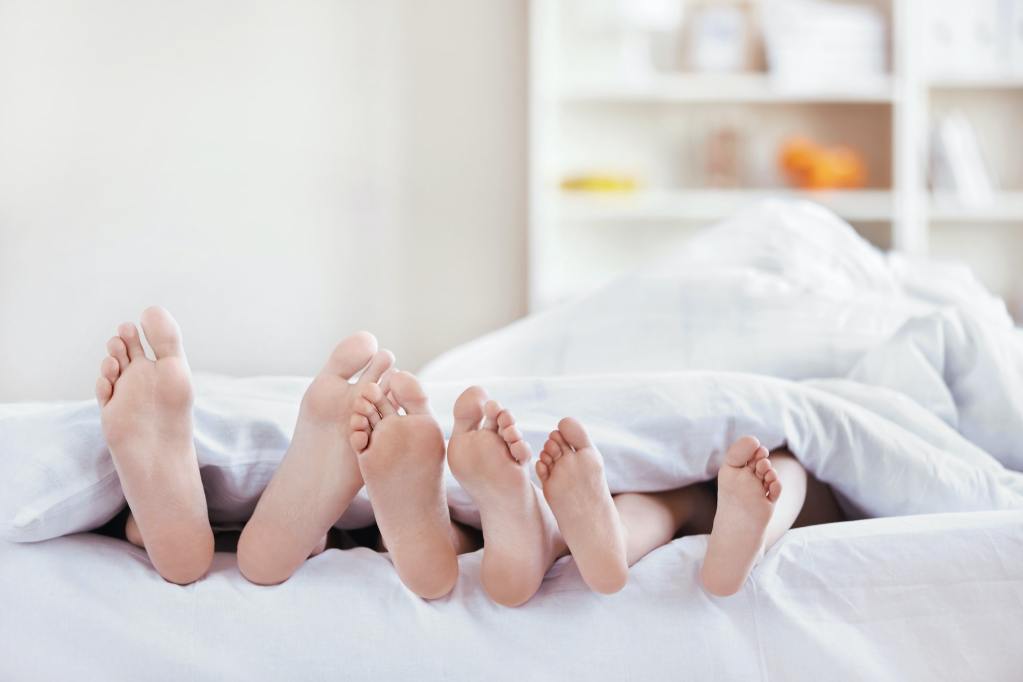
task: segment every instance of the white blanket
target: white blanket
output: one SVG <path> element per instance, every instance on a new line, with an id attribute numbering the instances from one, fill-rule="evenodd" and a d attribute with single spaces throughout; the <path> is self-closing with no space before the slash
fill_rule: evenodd
<path id="1" fill-rule="evenodd" d="M 428 605 L 403 590 L 383 556 L 366 551 L 330 551 L 308 562 L 286 585 L 271 589 L 247 586 L 225 554 L 207 579 L 184 589 L 162 584 L 140 551 L 110 540 L 80 535 L 31 546 L 0 545 L 0 580 L 3 590 L 1 678 L 58 678 L 114 670 L 114 679 L 153 675 L 153 657 L 178 657 L 165 678 L 401 678 L 499 679 L 587 677 L 606 679 L 689 677 L 704 679 L 1013 679 L 1023 662 L 1016 640 L 1023 617 L 1023 343 L 1001 305 L 963 270 L 883 256 L 830 214 L 809 204 L 768 204 L 702 234 L 684 251 L 580 301 L 523 321 L 442 356 L 423 372 L 434 407 L 447 430 L 454 398 L 470 382 L 479 382 L 516 413 L 534 452 L 560 416 L 572 415 L 584 421 L 605 456 L 613 490 L 662 490 L 713 477 L 725 448 L 736 436 L 750 432 L 772 447 L 785 443 L 818 477 L 832 485 L 851 516 L 890 517 L 794 531 L 773 548 L 735 599 L 712 600 L 695 581 L 705 537 L 679 539 L 636 565 L 626 591 L 608 599 L 587 593 L 569 559 L 558 565 L 534 601 L 514 612 L 489 605 L 477 586 L 478 554 L 462 558 L 463 575 L 453 596 Z M 244 517 L 283 452 L 306 379 L 203 379 L 197 409 L 197 442 L 214 519 L 230 523 Z M 65 425 L 72 419 L 98 493 L 113 513 L 122 502 L 102 453 L 94 409 L 82 404 L 0 410 L 11 423 Z M 468 498 L 449 477 L 449 498 L 457 519 L 479 520 Z M 360 497 L 341 525 L 358 526 L 371 520 L 368 502 Z M 71 664 L 46 656 L 49 644 L 72 649 Z M 104 654 L 121 645 L 127 658 L 114 662 Z"/>

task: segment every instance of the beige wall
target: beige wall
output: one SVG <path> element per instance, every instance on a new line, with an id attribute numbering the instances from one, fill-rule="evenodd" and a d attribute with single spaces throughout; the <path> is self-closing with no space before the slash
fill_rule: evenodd
<path id="1" fill-rule="evenodd" d="M 240 374 L 313 372 L 336 339 L 355 328 L 369 328 L 398 353 L 401 366 L 415 368 L 437 352 L 519 316 L 525 307 L 525 2 L 462 0 L 365 2 L 320 0 L 187 0 L 183 2 L 0 0 L 0 401 L 88 396 L 104 342 L 116 324 L 151 303 L 162 303 L 179 316 L 194 368 Z"/>

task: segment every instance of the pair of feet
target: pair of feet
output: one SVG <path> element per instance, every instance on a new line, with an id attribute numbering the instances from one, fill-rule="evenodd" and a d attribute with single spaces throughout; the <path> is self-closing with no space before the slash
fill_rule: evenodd
<path id="1" fill-rule="evenodd" d="M 443 485 L 444 441 L 419 382 L 410 373 L 393 371 L 394 355 L 378 349 L 373 335 L 359 333 L 340 342 L 304 396 L 293 441 L 239 540 L 239 569 L 253 582 L 272 585 L 287 579 L 308 556 L 322 550 L 326 534 L 364 485 L 367 489 L 382 536 L 402 581 L 422 597 L 435 598 L 448 593 L 457 579 L 456 540 L 448 514 Z M 552 562 L 571 550 L 588 585 L 606 594 L 622 588 L 627 576 L 626 533 L 605 482 L 602 458 L 577 421 L 564 418 L 545 445 L 536 466 L 542 492 L 531 482 L 526 466 L 532 456 L 511 415 L 476 386 L 461 394 L 454 407 L 454 429 L 446 452 L 452 472 L 480 508 L 485 546 L 480 578 L 493 600 L 506 605 L 522 604 L 535 593 Z M 199 579 L 209 566 L 214 546 L 192 436 L 192 384 L 178 325 L 164 309 L 146 309 L 140 321 L 156 360 L 147 359 L 134 324 L 123 324 L 109 343 L 96 388 L 105 434 L 132 514 L 127 530 L 130 539 L 145 546 L 157 570 L 168 580 L 184 584 Z M 719 479 L 719 505 L 703 575 L 721 576 L 724 584 L 741 583 L 762 546 L 764 529 L 781 488 L 756 440 L 740 439 L 729 451 Z"/>

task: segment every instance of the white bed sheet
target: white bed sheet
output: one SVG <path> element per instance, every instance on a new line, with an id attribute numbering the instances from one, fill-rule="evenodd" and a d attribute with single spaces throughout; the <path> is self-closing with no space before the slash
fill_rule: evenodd
<path id="1" fill-rule="evenodd" d="M 728 440 L 750 429 L 772 446 L 785 443 L 858 514 L 883 515 L 949 511 L 953 513 L 868 520 L 793 531 L 772 549 L 736 598 L 710 598 L 695 580 L 706 538 L 684 538 L 656 551 L 633 569 L 627 589 L 606 598 L 587 591 L 569 559 L 556 566 L 535 599 L 516 611 L 493 606 L 478 586 L 478 555 L 463 557 L 460 584 L 449 598 L 428 604 L 405 591 L 384 556 L 365 550 L 329 551 L 311 560 L 285 585 L 260 589 L 240 578 L 231 555 L 218 555 L 211 575 L 184 589 L 161 582 L 141 550 L 91 534 L 26 545 L 0 544 L 0 680 L 90 679 L 724 679 L 1015 680 L 1023 678 L 1023 481 L 1023 343 L 1003 308 L 966 274 L 924 268 L 874 251 L 836 218 L 812 206 L 771 204 L 703 233 L 686 251 L 570 306 L 519 323 L 442 357 L 424 373 L 445 427 L 453 398 L 466 382 L 481 379 L 515 409 L 534 448 L 557 417 L 569 412 L 584 419 L 608 460 L 609 481 L 616 490 L 663 488 L 711 477 Z M 293 416 L 251 403 L 266 379 L 233 383 L 218 398 L 215 380 L 199 391 L 199 457 L 207 464 L 235 456 L 238 445 L 262 433 L 267 476 L 283 448 Z M 472 521 L 472 505 L 454 486 L 448 491 L 456 516 Z M 300 394 L 301 381 L 271 381 L 273 396 Z M 101 451 L 87 469 L 107 463 Z M 368 515 L 364 498 L 351 511 Z M 115 490 L 109 510 L 122 503 Z"/>
<path id="2" fill-rule="evenodd" d="M 451 596 L 428 604 L 402 587 L 386 557 L 366 549 L 330 550 L 306 563 L 291 581 L 272 588 L 255 587 L 240 577 L 232 554 L 217 554 L 210 576 L 186 589 L 161 582 L 141 550 L 117 540 L 84 533 L 30 545 L 0 544 L 0 679 L 7 680 L 442 680 L 873 680 L 1018 680 L 1023 666 L 1019 637 L 1023 616 L 1023 511 L 963 513 L 857 521 L 792 531 L 770 551 L 738 596 L 716 600 L 698 587 L 697 574 L 706 536 L 685 537 L 655 551 L 634 567 L 626 590 L 609 598 L 589 592 L 569 559 L 556 566 L 533 601 L 515 610 L 492 605 L 478 585 L 479 553 L 461 557 L 461 579 Z"/>

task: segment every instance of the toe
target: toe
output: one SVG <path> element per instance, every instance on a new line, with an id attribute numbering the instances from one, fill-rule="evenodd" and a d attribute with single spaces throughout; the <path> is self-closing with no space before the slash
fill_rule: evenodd
<path id="1" fill-rule="evenodd" d="M 553 466 L 553 458 L 546 450 L 541 453 L 539 457 L 538 462 L 542 462 L 548 469 Z"/>
<path id="2" fill-rule="evenodd" d="M 500 429 L 499 432 L 500 436 L 509 444 L 522 440 L 522 436 L 520 431 L 514 424 L 505 428 Z"/>
<path id="3" fill-rule="evenodd" d="M 563 440 L 558 432 L 551 432 L 545 451 L 549 453 L 552 461 L 556 462 L 562 455 L 564 451 L 562 444 Z"/>
<path id="4" fill-rule="evenodd" d="M 377 340 L 371 333 L 360 331 L 344 339 L 335 347 L 324 366 L 322 372 L 337 375 L 349 379 L 369 364 L 378 348 Z"/>
<path id="5" fill-rule="evenodd" d="M 577 450 L 593 446 L 585 430 L 578 420 L 567 417 L 558 422 L 558 432 L 571 447 Z"/>
<path id="6" fill-rule="evenodd" d="M 127 349 L 124 342 L 120 336 L 113 336 L 107 343 L 106 348 L 109 354 L 117 360 L 120 368 L 124 368 L 128 366 L 129 360 Z"/>
<path id="7" fill-rule="evenodd" d="M 363 384 L 362 391 L 362 396 L 364 400 L 372 404 L 375 410 L 369 410 L 369 412 L 375 411 L 383 418 L 396 415 L 397 413 L 394 406 L 384 393 L 380 386 L 374 383 Z"/>
<path id="8" fill-rule="evenodd" d="M 464 433 L 478 429 L 483 418 L 483 406 L 487 399 L 487 395 L 484 389 L 478 386 L 471 386 L 464 391 L 455 402 L 453 410 L 454 421 L 453 434 Z"/>
<path id="9" fill-rule="evenodd" d="M 560 456 L 571 449 L 567 441 L 561 433 L 557 430 L 550 433 L 550 438 L 559 446 L 557 456 Z"/>
<path id="10" fill-rule="evenodd" d="M 101 376 L 107 380 L 111 385 L 115 382 L 119 376 L 120 371 L 118 362 L 113 356 L 107 356 L 102 360 L 100 370 Z"/>
<path id="11" fill-rule="evenodd" d="M 100 407 L 105 406 L 112 396 L 113 387 L 110 381 L 102 376 L 97 379 L 95 387 L 95 394 Z"/>
<path id="12" fill-rule="evenodd" d="M 360 383 L 377 382 L 383 375 L 394 363 L 395 359 L 393 354 L 388 350 L 384 349 L 375 353 L 369 365 L 362 374 L 359 379 Z"/>
<path id="13" fill-rule="evenodd" d="M 389 386 L 396 402 L 410 415 L 430 413 L 428 399 L 418 379 L 409 372 L 396 372 L 390 377 Z"/>
<path id="14" fill-rule="evenodd" d="M 369 431 L 371 427 L 369 419 L 366 415 L 356 412 L 352 414 L 350 421 L 350 431 Z"/>
<path id="15" fill-rule="evenodd" d="M 528 444 L 526 441 L 520 439 L 515 442 L 508 443 L 508 449 L 513 459 L 520 464 L 527 462 L 531 459 L 532 453 Z"/>
<path id="16" fill-rule="evenodd" d="M 502 410 L 497 417 L 497 422 L 499 429 L 504 429 L 514 425 L 516 420 L 509 410 Z"/>
<path id="17" fill-rule="evenodd" d="M 756 462 L 753 468 L 758 478 L 764 481 L 765 474 L 773 471 L 771 464 L 769 459 L 764 458 L 756 461 Z"/>
<path id="18" fill-rule="evenodd" d="M 546 482 L 548 480 L 550 472 L 549 465 L 541 459 L 537 461 L 535 466 L 538 477 L 542 482 Z"/>
<path id="19" fill-rule="evenodd" d="M 747 464 L 760 446 L 760 442 L 755 437 L 749 436 L 744 436 L 735 441 L 728 449 L 724 458 L 726 464 L 735 467 L 741 467 Z"/>
<path id="20" fill-rule="evenodd" d="M 121 324 L 118 328 L 118 333 L 127 350 L 129 362 L 144 359 L 145 355 L 137 329 L 133 323 L 128 322 Z"/>
<path id="21" fill-rule="evenodd" d="M 353 450 L 357 453 L 361 453 L 369 446 L 370 433 L 369 431 L 361 430 L 354 430 L 350 433 L 349 442 Z"/>
<path id="22" fill-rule="evenodd" d="M 782 485 L 780 481 L 776 480 L 769 485 L 767 497 L 772 502 L 776 502 L 780 495 L 782 491 Z"/>
<path id="23" fill-rule="evenodd" d="M 498 431 L 498 426 L 497 419 L 502 410 L 501 404 L 494 400 L 488 400 L 484 406 L 484 412 L 485 418 L 482 428 L 485 430 Z"/>
<path id="24" fill-rule="evenodd" d="M 144 310 L 140 318 L 142 328 L 148 343 L 157 359 L 168 357 L 185 357 L 179 325 L 166 309 L 158 306 L 153 306 Z"/>

